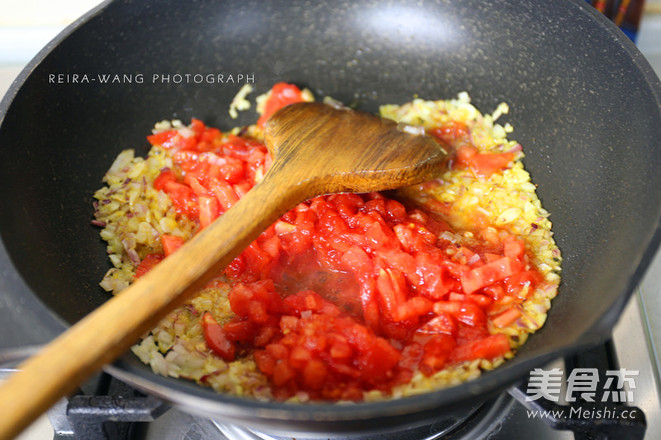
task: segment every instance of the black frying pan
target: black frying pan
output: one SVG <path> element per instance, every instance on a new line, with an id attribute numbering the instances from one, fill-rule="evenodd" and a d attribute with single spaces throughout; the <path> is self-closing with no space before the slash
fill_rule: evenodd
<path id="1" fill-rule="evenodd" d="M 186 381 L 158 377 L 129 354 L 109 369 L 112 373 L 145 390 L 196 411 L 227 417 L 236 422 L 291 431 L 335 432 L 412 423 L 480 401 L 525 377 L 533 367 L 607 338 L 624 304 L 643 274 L 661 238 L 661 125 L 659 80 L 631 42 L 581 0 L 531 1 L 416 1 L 364 2 L 342 1 L 203 1 L 186 3 L 166 0 L 159 2 L 113 1 L 87 15 L 55 40 L 24 71 L 0 107 L 0 175 L 2 179 L 0 226 L 3 242 L 13 266 L 3 269 L 3 277 L 17 272 L 28 287 L 24 294 L 37 296 L 65 324 L 75 322 L 108 298 L 98 285 L 109 264 L 92 219 L 92 194 L 115 156 L 124 148 L 137 148 L 138 155 L 147 152 L 146 135 L 156 120 L 195 117 L 222 128 L 253 122 L 256 114 L 245 114 L 236 122 L 226 112 L 231 99 L 249 77 L 260 94 L 278 80 L 287 80 L 374 112 L 381 103 L 404 103 L 416 95 L 433 99 L 454 97 L 459 91 L 468 91 L 477 107 L 490 113 L 501 100 L 509 103 L 512 111 L 503 119 L 515 126 L 513 137 L 524 145 L 526 166 L 539 186 L 539 194 L 554 223 L 555 236 L 564 256 L 563 283 L 544 328 L 532 337 L 512 361 L 470 383 L 424 395 L 386 402 L 343 406 L 321 404 L 298 406 L 259 402 L 216 394 Z M 122 76 L 119 83 L 100 84 L 98 75 Z M 215 74 L 215 81 L 195 82 L 194 74 Z"/>

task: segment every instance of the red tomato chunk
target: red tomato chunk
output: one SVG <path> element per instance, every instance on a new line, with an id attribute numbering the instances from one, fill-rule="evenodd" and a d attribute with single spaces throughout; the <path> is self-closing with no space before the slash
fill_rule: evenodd
<path id="1" fill-rule="evenodd" d="M 244 355 L 254 355 L 258 368 L 270 379 L 276 397 L 284 399 L 304 390 L 314 399 L 338 399 L 361 400 L 364 390 L 387 390 L 409 380 L 416 369 L 429 376 L 451 364 L 480 358 L 493 359 L 511 352 L 507 336 L 488 332 L 490 319 L 497 328 L 513 323 L 520 315 L 519 305 L 542 278 L 530 265 L 523 241 L 512 236 L 472 248 L 440 239 L 441 233 L 451 228 L 441 220 L 419 209 L 409 209 L 399 202 L 378 193 L 365 194 L 339 194 L 316 198 L 294 208 L 268 229 L 224 270 L 224 275 L 230 279 L 229 303 L 236 317 L 220 326 L 208 312 L 201 316 L 207 346 L 220 357 L 229 361 Z M 205 227 L 235 203 L 265 174 L 271 162 L 265 146 L 253 140 L 221 133 L 195 120 L 188 138 L 175 131 L 150 136 L 149 141 L 173 150 L 174 169 L 164 169 L 153 185 L 168 194 L 179 214 Z M 483 160 L 471 149 L 459 153 L 459 161 L 481 175 L 496 172 L 511 160 L 510 154 Z M 467 140 L 466 127 L 455 125 L 434 130 L 435 135 L 452 140 Z M 273 98 L 284 102 L 300 99 L 300 92 L 284 86 Z M 162 236 L 164 252 L 169 255 L 183 243 L 175 237 Z M 164 256 L 148 256 L 137 270 L 141 275 Z"/>
<path id="2" fill-rule="evenodd" d="M 279 109 L 289 104 L 300 102 L 304 100 L 300 89 L 295 85 L 282 82 L 275 84 L 272 88 L 269 97 L 266 102 L 264 111 L 256 123 L 258 125 L 263 127 L 269 117 Z"/>

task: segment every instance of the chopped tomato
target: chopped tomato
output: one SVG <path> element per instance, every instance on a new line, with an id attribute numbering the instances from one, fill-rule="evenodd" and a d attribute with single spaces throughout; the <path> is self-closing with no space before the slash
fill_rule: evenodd
<path id="1" fill-rule="evenodd" d="M 381 270 L 377 278 L 377 288 L 382 309 L 385 314 L 395 321 L 401 320 L 398 313 L 399 309 L 406 301 L 406 291 L 405 280 L 403 276 L 399 271 L 386 270 Z"/>
<path id="2" fill-rule="evenodd" d="M 301 90 L 295 85 L 282 82 L 280 83 L 276 83 L 272 88 L 269 96 L 265 104 L 264 112 L 257 121 L 257 125 L 264 127 L 263 126 L 271 115 L 284 106 L 298 102 L 304 101 Z"/>
<path id="3" fill-rule="evenodd" d="M 209 196 L 209 191 L 202 184 L 199 178 L 194 175 L 196 174 L 191 173 L 187 173 L 184 178 L 184 183 L 188 185 L 194 192 L 198 197 Z"/>
<path id="4" fill-rule="evenodd" d="M 515 153 L 511 152 L 501 153 L 479 153 L 477 149 L 470 145 L 462 145 L 456 152 L 456 159 L 458 165 L 470 168 L 477 176 L 484 177 L 488 177 L 498 171 L 505 169 L 508 165 L 515 157 Z"/>
<path id="5" fill-rule="evenodd" d="M 269 321 L 269 314 L 278 313 L 283 307 L 282 300 L 278 294 L 274 290 L 271 280 L 247 284 L 239 284 L 232 289 L 228 296 L 233 311 L 241 317 L 247 318 L 256 323 L 262 324 Z"/>
<path id="6" fill-rule="evenodd" d="M 219 209 L 223 212 L 227 210 L 233 206 L 239 199 L 239 198 L 235 191 L 230 184 L 225 181 L 215 179 L 211 181 L 210 186 L 213 193 L 217 199 L 219 203 Z"/>
<path id="7" fill-rule="evenodd" d="M 235 319 L 228 322 L 222 327 L 228 340 L 235 342 L 248 343 L 253 340 L 257 327 L 252 321 L 245 319 Z"/>
<path id="8" fill-rule="evenodd" d="M 161 235 L 161 241 L 163 249 L 165 256 L 169 256 L 183 245 L 185 241 L 182 237 L 166 234 Z"/>
<path id="9" fill-rule="evenodd" d="M 422 373 L 428 376 L 444 368 L 450 356 L 457 344 L 455 340 L 451 335 L 441 333 L 432 337 L 424 346 L 424 350 L 422 358 L 420 362 L 420 369 Z"/>
<path id="10" fill-rule="evenodd" d="M 272 377 L 274 385 L 282 387 L 287 385 L 288 382 L 292 380 L 296 377 L 296 371 L 290 365 L 288 360 L 284 359 L 276 363 L 273 369 Z"/>
<path id="11" fill-rule="evenodd" d="M 151 145 L 158 145 L 167 146 L 169 141 L 178 135 L 178 131 L 174 130 L 167 130 L 147 136 L 147 139 Z"/>
<path id="12" fill-rule="evenodd" d="M 199 196 L 198 201 L 199 217 L 201 229 L 205 227 L 212 223 L 221 213 L 221 209 L 219 204 L 216 198 L 212 196 Z"/>
<path id="13" fill-rule="evenodd" d="M 505 288 L 508 295 L 519 296 L 523 293 L 532 291 L 530 289 L 539 284 L 542 280 L 540 273 L 534 270 L 526 270 L 514 274 L 505 280 Z"/>
<path id="14" fill-rule="evenodd" d="M 234 361 L 236 348 L 232 342 L 227 337 L 227 335 L 223 328 L 213 317 L 209 312 L 205 312 L 202 316 L 202 320 L 203 334 L 206 342 L 210 349 L 226 361 Z"/>
<path id="15" fill-rule="evenodd" d="M 196 218 L 198 215 L 198 209 L 197 196 L 193 190 L 189 186 L 173 181 L 167 181 L 164 186 L 164 189 L 166 193 L 170 198 L 177 211 L 178 212 L 187 216 L 190 218 Z"/>
<path id="16" fill-rule="evenodd" d="M 497 357 L 502 356 L 510 352 L 511 350 L 508 338 L 502 334 L 494 334 L 481 339 L 478 339 L 463 345 L 458 346 L 452 353 L 451 360 L 458 361 L 462 361 L 478 359 L 486 359 L 490 360 Z"/>
<path id="17" fill-rule="evenodd" d="M 511 307 L 491 318 L 492 323 L 498 328 L 502 328 L 506 327 L 512 323 L 522 315 L 521 310 L 517 307 Z"/>
<path id="18" fill-rule="evenodd" d="M 465 140 L 469 134 L 469 130 L 465 123 L 454 121 L 449 121 L 442 126 L 430 129 L 428 133 L 438 138 L 445 143 L 452 145 L 457 141 Z"/>
<path id="19" fill-rule="evenodd" d="M 420 333 L 427 334 L 437 334 L 442 333 L 450 335 L 455 335 L 459 326 L 450 313 L 439 312 L 435 317 L 428 321 L 416 330 Z"/>
<path id="20" fill-rule="evenodd" d="M 149 254 L 137 265 L 135 273 L 135 277 L 136 279 L 142 276 L 146 273 L 157 264 L 164 259 L 164 255 L 160 254 Z"/>
<path id="21" fill-rule="evenodd" d="M 198 150 L 188 149 L 183 149 L 176 152 L 172 155 L 174 162 L 181 166 L 185 171 L 189 171 L 191 167 L 195 165 L 200 157 Z"/>
<path id="22" fill-rule="evenodd" d="M 505 256 L 515 260 L 521 261 L 524 257 L 525 253 L 525 243 L 521 240 L 518 239 L 513 236 L 509 236 L 503 243 L 503 252 Z"/>
<path id="23" fill-rule="evenodd" d="M 461 283 L 463 288 L 466 293 L 472 293 L 482 288 L 513 275 L 514 271 L 512 267 L 512 260 L 507 257 L 502 257 L 476 268 L 464 272 L 461 277 Z"/>
<path id="24" fill-rule="evenodd" d="M 167 168 L 161 171 L 161 172 L 154 181 L 153 186 L 156 190 L 164 190 L 167 183 L 170 182 L 176 182 L 177 179 L 173 171 Z"/>
<path id="25" fill-rule="evenodd" d="M 204 122 L 196 118 L 191 118 L 191 122 L 190 127 L 192 129 L 196 136 L 200 136 L 204 131 L 205 130 L 205 126 Z"/>
<path id="26" fill-rule="evenodd" d="M 433 308 L 434 312 L 439 315 L 446 313 L 452 315 L 454 319 L 468 326 L 475 327 L 484 327 L 486 323 L 486 315 L 482 308 L 470 301 L 439 301 L 433 304 Z"/>

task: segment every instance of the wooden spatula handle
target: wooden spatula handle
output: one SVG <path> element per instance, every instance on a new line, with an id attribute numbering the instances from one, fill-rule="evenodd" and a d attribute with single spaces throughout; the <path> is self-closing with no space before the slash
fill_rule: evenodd
<path id="1" fill-rule="evenodd" d="M 42 352 L 24 362 L 0 389 L 0 439 L 11 439 L 63 396 L 72 391 L 90 375 L 125 352 L 141 336 L 154 327 L 163 316 L 180 304 L 225 266 L 282 214 L 305 198 L 305 194 L 297 194 L 296 188 L 284 189 L 288 185 L 281 185 L 279 180 L 286 177 L 288 168 L 274 165 L 262 183 L 254 188 L 234 206 L 179 250 L 160 263 L 127 289 L 108 301 L 47 346 Z"/>

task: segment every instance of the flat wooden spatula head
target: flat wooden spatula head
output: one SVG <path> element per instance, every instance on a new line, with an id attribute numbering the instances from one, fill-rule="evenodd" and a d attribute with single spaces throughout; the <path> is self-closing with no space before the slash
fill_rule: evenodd
<path id="1" fill-rule="evenodd" d="M 311 195 L 341 192 L 365 192 L 385 190 L 420 183 L 437 177 L 444 169 L 448 149 L 436 139 L 425 134 L 420 128 L 407 126 L 367 113 L 320 103 L 298 103 L 282 108 L 269 119 L 265 128 L 265 138 L 267 146 L 274 157 L 274 165 L 279 163 L 293 170 L 292 181 L 302 180 L 313 190 Z"/>

